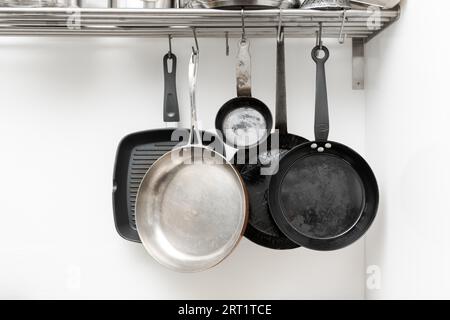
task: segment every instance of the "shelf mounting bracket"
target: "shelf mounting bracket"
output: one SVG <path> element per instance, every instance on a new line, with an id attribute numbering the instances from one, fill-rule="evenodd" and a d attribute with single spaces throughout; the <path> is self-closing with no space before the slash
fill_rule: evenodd
<path id="1" fill-rule="evenodd" d="M 364 90 L 365 86 L 364 79 L 365 81 L 365 42 L 363 38 L 353 38 L 352 41 L 352 83 L 353 90 Z"/>

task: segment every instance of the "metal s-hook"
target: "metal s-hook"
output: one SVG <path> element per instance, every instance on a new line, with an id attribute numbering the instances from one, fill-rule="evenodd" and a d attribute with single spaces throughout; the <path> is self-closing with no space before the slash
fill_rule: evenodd
<path id="1" fill-rule="evenodd" d="M 323 46 L 322 36 L 323 32 L 323 24 L 321 21 L 319 24 L 319 29 L 320 30 L 316 31 L 316 46 L 319 46 L 320 50 L 322 50 Z"/>
<path id="2" fill-rule="evenodd" d="M 227 30 L 225 33 L 225 50 L 226 56 L 229 56 L 229 33 Z"/>
<path id="3" fill-rule="evenodd" d="M 277 40 L 279 43 L 282 39 L 282 10 L 280 7 L 279 12 L 279 20 L 277 34 Z"/>
<path id="4" fill-rule="evenodd" d="M 171 58 L 172 60 L 172 36 L 170 33 L 168 36 L 169 48 L 168 56 L 170 60 Z"/>
<path id="5" fill-rule="evenodd" d="M 195 27 L 192 28 L 195 45 L 195 46 L 196 47 L 192 46 L 192 50 L 194 55 L 198 55 L 199 53 L 199 47 L 196 31 Z"/>
<path id="6" fill-rule="evenodd" d="M 245 14 L 244 9 L 241 9 L 241 13 L 242 27 L 241 41 L 244 40 L 245 42 L 246 38 L 245 23 Z"/>
<path id="7" fill-rule="evenodd" d="M 344 44 L 347 36 L 344 32 L 345 23 L 347 18 L 347 10 L 344 10 L 343 13 L 343 17 L 340 29 L 339 38 L 338 40 L 339 44 Z"/>

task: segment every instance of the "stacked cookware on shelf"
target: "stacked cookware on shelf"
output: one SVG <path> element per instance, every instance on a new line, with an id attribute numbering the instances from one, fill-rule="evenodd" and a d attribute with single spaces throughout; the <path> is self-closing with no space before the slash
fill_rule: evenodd
<path id="1" fill-rule="evenodd" d="M 258 245 L 275 250 L 287 250 L 301 247 L 321 251 L 337 250 L 352 244 L 366 233 L 376 216 L 379 198 L 377 181 L 369 165 L 359 154 L 341 143 L 329 140 L 329 117 L 325 65 L 331 53 L 322 43 L 319 31 L 317 45 L 312 49 L 311 58 L 316 65 L 315 140 L 311 141 L 290 133 L 287 127 L 287 113 L 284 44 L 284 30 L 280 19 L 277 35 L 276 109 L 275 120 L 266 104 L 252 95 L 250 44 L 244 29 L 238 45 L 236 72 L 237 96 L 229 100 L 219 109 L 215 121 L 215 133 L 198 131 L 196 97 L 197 73 L 200 55 L 197 40 L 189 61 L 189 79 L 191 114 L 191 127 L 152 130 L 130 134 L 121 141 L 118 148 L 114 176 L 114 213 L 117 230 L 126 239 L 142 243 L 149 254 L 164 266 L 180 272 L 196 272 L 208 269 L 218 264 L 232 252 L 243 235 Z M 163 58 L 165 79 L 164 122 L 179 122 L 179 112 L 176 88 L 176 55 L 170 51 Z M 350 1 L 308 0 L 302 3 L 303 8 L 335 10 L 350 9 Z M 220 6 L 239 7 L 242 11 L 244 2 L 260 6 L 271 2 L 266 0 L 256 1 L 222 0 Z M 235 154 L 225 154 L 225 145 L 231 147 Z M 201 1 L 209 6 L 220 1 Z"/>

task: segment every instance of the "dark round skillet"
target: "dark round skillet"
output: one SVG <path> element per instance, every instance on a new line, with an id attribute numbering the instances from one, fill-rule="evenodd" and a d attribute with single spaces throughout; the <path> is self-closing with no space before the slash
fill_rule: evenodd
<path id="1" fill-rule="evenodd" d="M 215 124 L 216 130 L 222 138 L 225 143 L 237 149 L 242 149 L 254 147 L 266 140 L 271 130 L 273 123 L 272 116 L 268 107 L 261 101 L 251 96 L 251 61 L 249 51 L 249 41 L 244 38 L 240 38 L 237 59 L 236 73 L 237 81 L 237 97 L 230 100 L 221 107 L 215 119 Z"/>
<path id="2" fill-rule="evenodd" d="M 347 246 L 353 243 L 366 233 L 375 218 L 378 206 L 379 196 L 377 182 L 372 170 L 363 158 L 353 150 L 337 142 L 328 141 L 329 123 L 325 70 L 324 66 L 329 57 L 329 50 L 325 47 L 321 47 L 325 54 L 323 58 L 317 57 L 321 49 L 318 45 L 312 52 L 312 57 L 317 65 L 315 131 L 316 141 L 304 143 L 288 152 L 280 161 L 278 173 L 272 177 L 269 189 L 269 204 L 272 215 L 277 225 L 291 240 L 300 245 L 313 250 L 336 250 Z"/>
<path id="3" fill-rule="evenodd" d="M 288 239 L 279 229 L 276 225 L 269 211 L 268 199 L 267 197 L 271 176 L 277 170 L 279 158 L 294 147 L 307 141 L 302 137 L 288 133 L 287 124 L 286 90 L 285 67 L 284 34 L 282 30 L 277 41 L 277 68 L 276 91 L 276 102 L 275 133 L 271 134 L 267 140 L 267 143 L 261 144 L 258 149 L 245 150 L 245 164 L 241 164 L 239 150 L 234 158 L 234 162 L 242 176 L 248 190 L 250 206 L 249 216 L 249 220 L 245 234 L 246 237 L 255 243 L 268 248 L 282 250 L 296 248 L 300 246 Z"/>

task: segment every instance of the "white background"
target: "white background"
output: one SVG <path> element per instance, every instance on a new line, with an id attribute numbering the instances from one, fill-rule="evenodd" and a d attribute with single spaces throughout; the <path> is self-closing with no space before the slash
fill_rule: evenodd
<path id="1" fill-rule="evenodd" d="M 1 147 L 0 168 L 1 220 L 0 243 L 0 298 L 365 298 L 448 298 L 450 261 L 447 247 L 450 242 L 448 228 L 450 224 L 448 150 L 448 126 L 450 113 L 447 101 L 449 64 L 444 40 L 448 28 L 445 13 L 450 10 L 450 2 L 443 0 L 408 0 L 404 6 L 401 20 L 371 42 L 367 49 L 366 91 L 351 91 L 351 48 L 349 40 L 343 47 L 331 39 L 325 42 L 332 52 L 327 67 L 331 121 L 331 139 L 344 142 L 364 154 L 378 176 L 381 194 L 380 212 L 375 224 L 368 234 L 366 248 L 363 240 L 344 250 L 328 253 L 317 253 L 303 249 L 283 253 L 261 248 L 244 239 L 236 250 L 224 263 L 209 271 L 193 275 L 177 274 L 162 268 L 147 255 L 141 245 L 124 241 L 115 231 L 111 205 L 112 173 L 117 144 L 124 135 L 139 130 L 162 127 L 162 57 L 167 51 L 167 41 L 163 39 L 45 38 L 0 38 L 0 143 Z M 199 113 L 203 128 L 210 129 L 217 111 L 221 104 L 234 95 L 234 59 L 236 44 L 232 41 L 230 58 L 224 55 L 224 40 L 200 40 Z M 289 39 L 287 43 L 289 127 L 292 132 L 312 138 L 315 69 L 309 55 L 314 41 Z M 275 85 L 275 39 L 252 41 L 254 95 L 267 103 L 273 110 Z M 188 116 L 187 61 L 192 41 L 175 39 L 173 48 L 179 59 L 178 79 L 179 99 L 185 126 Z M 366 266 L 379 266 L 381 286 L 378 290 L 365 290 Z M 437 10 L 425 10 L 426 5 Z"/>
<path id="2" fill-rule="evenodd" d="M 445 40 L 448 36 L 448 20 L 444 14 L 450 10 L 450 2 L 446 0 L 430 0 L 426 1 L 408 0 L 403 5 L 401 20 L 368 45 L 368 61 L 366 99 L 367 120 L 366 137 L 366 148 L 368 156 L 378 176 L 381 192 L 381 204 L 378 218 L 368 237 L 367 265 L 378 265 L 381 269 L 381 290 L 368 290 L 368 298 L 450 298 L 450 231 L 450 205 L 449 130 L 450 110 L 448 101 L 450 61 L 447 54 L 449 47 Z"/>

